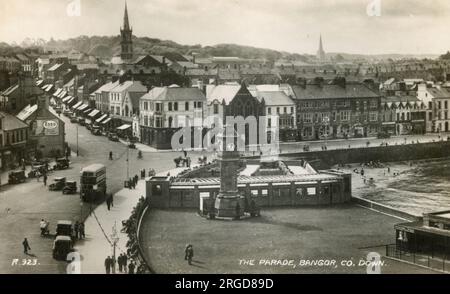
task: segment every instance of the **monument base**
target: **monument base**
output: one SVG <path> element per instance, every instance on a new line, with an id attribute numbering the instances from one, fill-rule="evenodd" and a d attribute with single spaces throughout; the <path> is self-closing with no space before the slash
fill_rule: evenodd
<path id="1" fill-rule="evenodd" d="M 230 196 L 225 197 L 225 196 L 219 194 L 215 201 L 215 208 L 217 217 L 222 217 L 231 218 L 242 217 L 244 214 L 245 202 L 245 198 L 239 195 L 230 197 Z"/>

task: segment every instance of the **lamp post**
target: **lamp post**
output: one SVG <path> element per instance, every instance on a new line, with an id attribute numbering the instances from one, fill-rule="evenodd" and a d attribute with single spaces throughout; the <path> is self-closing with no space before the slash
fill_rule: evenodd
<path id="1" fill-rule="evenodd" d="M 116 249 L 119 238 L 117 232 L 116 222 L 114 222 L 114 224 L 112 228 L 112 233 L 110 236 L 112 242 L 113 252 L 113 262 L 112 273 L 115 274 L 116 272 Z"/>
<path id="2" fill-rule="evenodd" d="M 78 125 L 76 125 L 76 135 L 77 133 L 76 137 L 77 136 L 76 140 L 77 144 L 77 158 L 79 155 L 79 145 L 78 141 L 79 141 L 78 129 Z"/>

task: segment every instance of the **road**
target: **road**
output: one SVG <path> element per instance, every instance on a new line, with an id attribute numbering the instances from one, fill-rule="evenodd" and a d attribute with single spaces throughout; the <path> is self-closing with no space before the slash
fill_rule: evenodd
<path id="1" fill-rule="evenodd" d="M 55 232 L 55 225 L 58 220 L 70 220 L 75 221 L 80 219 L 80 215 L 86 216 L 91 208 L 87 203 L 82 205 L 78 195 L 64 195 L 60 192 L 51 192 L 40 182 L 35 179 L 28 179 L 26 183 L 12 186 L 2 186 L 0 194 L 0 234 L 2 242 L 0 242 L 0 273 L 64 273 L 66 265 L 64 262 L 57 262 L 52 258 L 51 253 L 53 237 L 46 238 L 40 237 L 39 221 L 43 218 L 49 221 L 51 234 Z M 123 187 L 123 183 L 127 175 L 127 147 L 119 142 L 112 142 L 102 136 L 94 136 L 84 127 L 78 126 L 79 157 L 75 156 L 77 137 L 77 127 L 65 118 L 61 117 L 66 123 L 66 139 L 69 143 L 73 152 L 70 169 L 63 171 L 58 171 L 49 175 L 48 183 L 52 181 L 55 176 L 63 176 L 75 180 L 79 183 L 79 175 L 81 168 L 93 163 L 101 163 L 107 165 L 107 182 L 108 192 L 114 193 Z M 144 153 L 143 159 L 137 159 L 137 150 L 129 149 L 129 173 L 130 177 L 136 174 L 143 168 L 147 169 L 152 168 L 158 173 L 174 167 L 173 159 L 183 154 L 178 152 Z M 25 237 L 30 241 L 31 255 L 24 255 L 22 248 L 22 242 Z M 19 264 L 25 259 L 30 259 L 29 265 L 11 265 L 16 258 Z M 113 152 L 114 158 L 113 162 L 108 159 L 109 151 Z M 191 152 L 192 159 L 200 154 Z"/>

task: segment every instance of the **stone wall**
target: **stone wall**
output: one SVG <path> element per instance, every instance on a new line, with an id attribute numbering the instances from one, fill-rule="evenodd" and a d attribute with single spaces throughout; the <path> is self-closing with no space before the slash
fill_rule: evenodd
<path id="1" fill-rule="evenodd" d="M 440 141 L 442 142 L 437 142 L 414 144 L 369 147 L 363 148 L 339 149 L 333 150 L 304 152 L 285 154 L 281 155 L 282 160 L 289 159 L 303 159 L 308 161 L 309 163 L 316 162 L 314 166 L 316 168 L 323 169 L 336 164 L 360 163 L 374 161 L 389 162 L 413 160 L 433 158 L 441 158 L 450 156 L 450 141 Z"/>

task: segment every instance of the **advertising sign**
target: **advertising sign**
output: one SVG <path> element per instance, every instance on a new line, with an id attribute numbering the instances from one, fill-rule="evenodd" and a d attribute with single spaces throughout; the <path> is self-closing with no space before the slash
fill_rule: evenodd
<path id="1" fill-rule="evenodd" d="M 37 120 L 33 122 L 32 129 L 32 135 L 35 136 L 55 136 L 59 135 L 59 125 L 58 120 Z"/>

